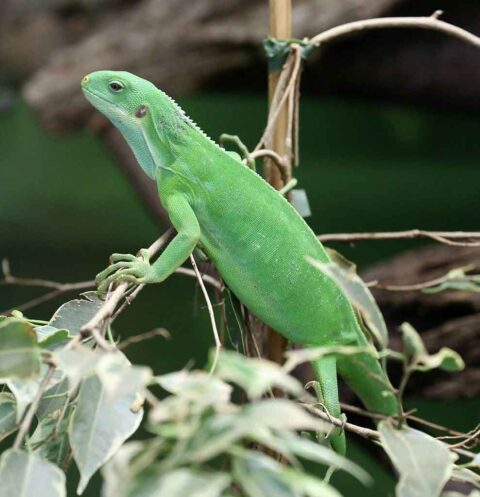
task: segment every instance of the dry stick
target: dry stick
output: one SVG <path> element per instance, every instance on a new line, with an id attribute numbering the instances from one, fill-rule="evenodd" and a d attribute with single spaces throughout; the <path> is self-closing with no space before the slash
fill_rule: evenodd
<path id="1" fill-rule="evenodd" d="M 40 384 L 36 393 L 33 401 L 23 419 L 13 445 L 13 449 L 19 449 L 32 424 L 33 418 L 38 408 L 41 398 L 43 394 L 47 388 L 49 382 L 53 375 L 55 371 L 54 365 L 50 364 L 46 373 Z"/>
<path id="2" fill-rule="evenodd" d="M 132 303 L 144 287 L 146 285 L 140 285 L 130 294 L 125 296 L 125 300 L 119 308 L 115 312 L 112 317 L 111 322 L 113 322 L 124 310 L 128 306 Z M 204 281 L 217 289 L 221 291 L 223 290 L 223 285 L 221 281 L 207 274 L 203 274 L 202 277 L 203 281 Z M 180 267 L 175 270 L 175 273 L 189 276 L 196 277 L 196 275 L 194 271 L 188 268 Z"/>
<path id="3" fill-rule="evenodd" d="M 200 273 L 193 255 L 190 255 L 190 259 L 197 278 L 202 291 L 205 298 L 210 318 L 216 347 L 214 359 L 209 373 L 213 373 L 216 367 L 218 360 L 220 350 L 222 346 L 216 324 L 213 308 L 207 291 L 204 284 Z"/>
<path id="4" fill-rule="evenodd" d="M 462 437 L 465 438 L 469 436 L 468 434 L 457 431 L 444 426 L 418 417 L 413 415 L 414 410 L 405 413 L 405 418 L 414 422 L 442 432 L 448 433 L 456 438 Z M 342 402 L 340 403 L 342 410 L 360 415 L 374 419 L 380 419 L 380 420 L 389 418 L 389 416 L 368 411 L 359 407 L 348 404 Z M 442 439 L 446 437 L 439 436 L 438 439 Z"/>
<path id="5" fill-rule="evenodd" d="M 167 330 L 163 328 L 157 328 L 152 330 L 138 335 L 134 335 L 126 339 L 118 344 L 117 347 L 119 350 L 123 350 L 131 345 L 154 338 L 159 336 L 168 340 L 172 337 Z"/>
<path id="6" fill-rule="evenodd" d="M 478 428 L 472 432 L 466 439 L 455 444 L 449 445 L 450 449 L 460 448 L 464 446 L 468 443 L 472 441 L 474 441 L 476 446 L 478 443 L 478 439 L 480 436 L 480 428 L 476 427 Z"/>
<path id="7" fill-rule="evenodd" d="M 317 238 L 322 242 L 352 242 L 357 241 L 380 240 L 412 239 L 417 238 L 429 238 L 444 244 L 456 246 L 475 247 L 480 246 L 480 242 L 460 242 L 452 240 L 459 240 L 480 239 L 480 232 L 473 232 L 455 231 L 451 232 L 439 231 L 431 231 L 415 229 L 393 232 L 371 232 L 349 233 L 335 233 L 318 235 Z"/>
<path id="8" fill-rule="evenodd" d="M 335 426 L 341 427 L 348 431 L 350 431 L 365 438 L 370 439 L 379 440 L 379 435 L 378 431 L 366 428 L 349 423 L 341 419 L 334 417 L 320 409 L 308 404 L 303 404 L 306 409 L 317 416 Z"/>
<path id="9" fill-rule="evenodd" d="M 269 138 L 280 112 L 292 90 L 295 86 L 296 80 L 298 76 L 301 65 L 301 58 L 300 47 L 296 44 L 292 44 L 291 48 L 293 50 L 291 57 L 293 61 L 293 67 L 284 91 L 282 93 L 283 87 L 283 75 L 289 73 L 285 69 L 281 76 L 274 95 L 272 102 L 271 110 L 268 117 L 267 125 L 261 138 L 254 150 L 255 151 L 259 149 L 263 144 L 270 141 Z M 286 67 L 287 69 L 292 63 L 287 60 Z"/>
<path id="10" fill-rule="evenodd" d="M 95 286 L 95 282 L 82 282 L 77 285 L 73 284 L 67 288 L 63 289 L 53 290 L 33 299 L 19 305 L 11 308 L 4 311 L 0 311 L 1 314 L 9 314 L 15 310 L 20 311 L 24 311 L 30 309 L 43 303 L 53 299 L 69 291 L 81 289 L 86 289 L 91 288 Z"/>
<path id="11" fill-rule="evenodd" d="M 7 310 L 0 312 L 3 314 L 10 314 L 13 310 L 24 311 L 54 298 L 66 292 L 77 290 L 87 289 L 95 286 L 94 281 L 90 281 L 70 283 L 65 283 L 43 279 L 31 278 L 24 278 L 13 276 L 11 272 L 8 259 L 3 259 L 1 264 L 4 278 L 0 280 L 0 285 L 10 285 L 21 286 L 40 287 L 52 289 L 53 290 L 40 296 Z"/>
<path id="12" fill-rule="evenodd" d="M 299 166 L 299 123 L 300 101 L 300 84 L 302 68 L 301 66 L 297 79 L 294 90 L 294 101 L 295 103 L 293 121 L 293 132 L 292 134 L 294 142 L 293 151 L 293 162 L 294 166 Z"/>
<path id="13" fill-rule="evenodd" d="M 403 292 L 416 291 L 428 288 L 439 285 L 452 279 L 447 275 L 443 276 L 438 278 L 423 282 L 414 284 L 406 285 L 391 285 L 377 282 L 379 281 L 367 282 L 367 287 L 396 292 Z M 475 281 L 478 276 L 471 276 L 465 275 L 466 276 L 460 280 L 462 281 Z"/>
<path id="14" fill-rule="evenodd" d="M 321 410 L 320 409 L 308 404 L 303 404 L 306 409 L 322 419 L 336 426 L 341 427 L 346 430 L 368 439 L 380 440 L 379 431 L 366 428 L 346 422 L 339 418 L 335 418 Z M 450 446 L 449 449 L 461 455 L 473 459 L 478 454 L 460 447 Z"/>
<path id="15" fill-rule="evenodd" d="M 293 64 L 293 60 L 291 56 L 288 56 L 281 72 L 274 92 L 271 101 L 269 111 L 267 118 L 267 126 L 272 119 L 274 112 L 280 112 L 280 108 L 279 106 L 280 102 L 284 96 L 285 90 L 288 85 L 292 75 Z M 259 149 L 263 142 L 270 142 L 272 137 L 273 129 L 268 132 L 266 128 L 262 137 L 254 150 Z"/>
<path id="16" fill-rule="evenodd" d="M 259 149 L 254 151 L 249 155 L 254 159 L 263 157 L 267 157 L 272 159 L 273 163 L 277 166 L 282 176 L 282 180 L 286 183 L 288 182 L 288 178 L 290 173 L 288 164 L 284 157 L 282 157 L 274 151 L 270 149 Z"/>
<path id="17" fill-rule="evenodd" d="M 356 21 L 341 25 L 320 33 L 309 40 L 310 43 L 316 45 L 327 42 L 339 37 L 351 34 L 355 32 L 371 29 L 392 28 L 415 28 L 435 30 L 451 35 L 480 48 L 480 38 L 465 30 L 449 23 L 437 19 L 442 13 L 442 11 L 436 11 L 431 17 L 389 17 L 372 19 Z"/>
<path id="18" fill-rule="evenodd" d="M 202 280 L 218 290 L 221 291 L 225 288 L 224 287 L 221 281 L 207 274 L 202 274 L 201 276 Z M 189 276 L 197 277 L 195 271 L 184 267 L 179 267 L 175 272 L 175 273 L 184 275 Z"/>
<path id="19" fill-rule="evenodd" d="M 90 320 L 81 328 L 79 336 L 93 335 L 99 344 L 105 348 L 110 348 L 108 343 L 99 332 L 100 325 L 114 314 L 115 309 L 126 293 L 129 286 L 130 285 L 126 282 L 119 284 L 116 288 L 107 298 L 104 304 Z M 174 229 L 170 228 L 157 240 L 147 249 L 149 257 L 153 257 L 167 241 Z"/>

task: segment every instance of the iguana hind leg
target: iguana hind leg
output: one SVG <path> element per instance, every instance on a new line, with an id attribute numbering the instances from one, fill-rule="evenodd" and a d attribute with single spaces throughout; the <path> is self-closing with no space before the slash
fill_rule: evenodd
<path id="1" fill-rule="evenodd" d="M 341 412 L 338 393 L 337 376 L 336 357 L 332 356 L 325 356 L 311 362 L 320 388 L 316 390 L 320 400 L 332 417 L 341 418 Z M 330 444 L 335 451 L 343 455 L 346 453 L 346 443 L 345 434 L 341 428 L 335 428 L 332 432 L 329 438 Z"/>

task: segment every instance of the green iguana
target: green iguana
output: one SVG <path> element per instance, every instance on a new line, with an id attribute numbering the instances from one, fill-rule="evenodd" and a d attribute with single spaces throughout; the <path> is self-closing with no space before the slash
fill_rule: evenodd
<path id="1" fill-rule="evenodd" d="M 261 177 L 206 136 L 172 99 L 149 82 L 128 72 L 98 71 L 84 77 L 81 84 L 84 96 L 120 130 L 146 174 L 157 182 L 160 199 L 178 233 L 155 262 L 150 263 L 144 250 L 139 257 L 129 254 L 112 254 L 110 266 L 96 277 L 100 292 L 105 291 L 111 282 L 125 281 L 135 284 L 160 283 L 172 274 L 198 246 L 208 255 L 233 293 L 260 319 L 294 343 L 309 347 L 332 345 L 368 345 L 351 304 L 334 281 L 307 262 L 306 256 L 325 263 L 330 262 L 330 257 L 315 235 L 290 203 Z M 384 391 L 388 380 L 378 361 L 370 355 L 363 353 L 353 357 L 328 355 L 312 363 L 320 388 L 321 400 L 331 415 L 337 417 L 341 415 L 337 384 L 337 370 L 370 410 L 389 415 L 397 414 L 397 402 L 392 394 Z M 332 446 L 339 452 L 345 453 L 345 436 L 338 428 L 331 436 Z"/>

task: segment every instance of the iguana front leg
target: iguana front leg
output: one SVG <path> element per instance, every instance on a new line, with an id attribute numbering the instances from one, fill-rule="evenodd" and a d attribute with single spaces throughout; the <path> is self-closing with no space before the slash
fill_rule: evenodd
<path id="1" fill-rule="evenodd" d="M 181 195 L 173 195 L 164 203 L 171 221 L 177 231 L 176 235 L 156 261 L 151 265 L 146 249 L 142 249 L 139 256 L 128 254 L 113 254 L 111 258 L 112 264 L 96 276 L 99 294 L 104 294 L 112 282 L 125 281 L 135 284 L 142 284 L 162 282 L 180 266 L 189 256 L 199 241 L 200 235 L 200 227 L 194 212 L 185 198 Z"/>

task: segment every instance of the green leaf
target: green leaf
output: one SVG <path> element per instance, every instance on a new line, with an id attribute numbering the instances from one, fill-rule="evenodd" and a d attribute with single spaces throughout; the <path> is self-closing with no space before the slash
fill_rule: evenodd
<path id="1" fill-rule="evenodd" d="M 477 487 L 480 488 L 480 474 L 471 470 L 467 468 L 463 468 L 456 465 L 453 467 L 452 479 L 465 482 Z"/>
<path id="2" fill-rule="evenodd" d="M 224 473 L 208 473 L 186 468 L 178 468 L 163 474 L 145 476 L 139 475 L 137 483 L 126 495 L 130 497 L 220 497 L 222 493 L 230 484 L 230 477 Z"/>
<path id="3" fill-rule="evenodd" d="M 404 322 L 400 327 L 402 333 L 404 350 L 415 362 L 419 358 L 428 354 L 425 347 L 422 339 L 418 332 L 408 323 Z"/>
<path id="4" fill-rule="evenodd" d="M 137 429 L 143 416 L 143 409 L 133 412 L 131 408 L 136 399 L 135 394 L 122 395 L 114 399 L 109 399 L 106 393 L 105 388 L 98 376 L 92 375 L 83 381 L 80 389 L 77 408 L 73 416 L 69 431 L 70 442 L 75 460 L 79 469 L 81 476 L 77 492 L 81 494 L 92 476 L 118 449 Z"/>
<path id="5" fill-rule="evenodd" d="M 53 355 L 55 361 L 68 378 L 70 391 L 74 391 L 78 386 L 81 380 L 94 372 L 104 353 L 100 351 L 91 349 L 85 346 L 81 345 L 74 348 L 62 348 L 54 352 Z"/>
<path id="6" fill-rule="evenodd" d="M 154 379 L 161 387 L 175 395 L 163 400 L 152 409 L 150 416 L 151 423 L 158 423 L 174 419 L 177 421 L 184 420 L 192 416 L 197 415 L 209 408 L 228 404 L 231 397 L 232 387 L 223 381 L 208 374 L 202 371 L 189 371 L 183 370 L 173 373 L 155 377 Z"/>
<path id="7" fill-rule="evenodd" d="M 341 494 L 326 482 L 316 477 L 308 475 L 301 470 L 285 468 L 282 471 L 282 477 L 287 482 L 300 494 L 310 497 L 341 497 Z"/>
<path id="8" fill-rule="evenodd" d="M 290 451 L 300 457 L 322 464 L 335 467 L 351 474 L 361 482 L 366 485 L 370 484 L 372 480 L 368 473 L 359 466 L 342 456 L 338 454 L 328 447 L 312 441 L 304 437 L 298 436 L 294 434 L 282 432 L 278 434 L 278 438 L 282 441 L 285 447 Z"/>
<path id="9" fill-rule="evenodd" d="M 465 493 L 461 492 L 453 491 L 447 491 L 442 493 L 440 497 L 465 497 Z M 474 490 L 468 494 L 468 497 L 480 497 L 480 491 L 476 490 Z"/>
<path id="10" fill-rule="evenodd" d="M 389 421 L 382 421 L 379 425 L 380 438 L 383 446 L 400 475 L 396 491 L 396 497 L 438 497 L 445 484 L 452 475 L 455 457 L 450 451 L 447 445 L 425 433 L 408 427 L 399 430 L 395 429 Z"/>
<path id="11" fill-rule="evenodd" d="M 70 446 L 68 436 L 68 427 L 73 411 L 73 407 L 71 404 L 66 410 L 64 417 L 59 421 L 56 416 L 51 416 L 43 418 L 37 426 L 30 440 L 30 446 L 34 448 L 35 454 L 44 459 L 54 463 L 59 467 L 64 468 L 70 457 Z"/>
<path id="12" fill-rule="evenodd" d="M 202 371 L 192 371 L 182 370 L 177 372 L 154 377 L 154 379 L 162 388 L 171 393 L 177 395 L 187 397 L 194 402 L 206 405 L 219 405 L 229 403 L 232 391 L 232 387 L 223 381 L 209 374 Z"/>
<path id="13" fill-rule="evenodd" d="M 360 312 L 368 327 L 376 339 L 382 349 L 386 348 L 388 341 L 388 331 L 382 314 L 369 289 L 358 275 L 351 269 L 346 269 L 334 263 L 322 263 L 310 257 L 307 257 L 308 262 L 332 279 L 339 287 L 343 293 L 351 302 L 354 307 Z"/>
<path id="14" fill-rule="evenodd" d="M 132 394 L 136 394 L 141 393 L 152 377 L 152 372 L 150 368 L 141 366 L 132 366 L 123 353 L 119 352 L 105 353 L 96 366 L 95 371 L 98 377 L 102 383 L 106 394 L 109 399 L 113 399 Z"/>
<path id="15" fill-rule="evenodd" d="M 15 431 L 17 427 L 16 416 L 16 405 L 14 397 L 12 394 L 5 392 L 0 392 L 0 441 Z"/>
<path id="16" fill-rule="evenodd" d="M 35 327 L 35 331 L 37 336 L 38 343 L 42 348 L 51 349 L 55 348 L 66 343 L 70 337 L 68 330 L 64 329 L 59 329 L 53 326 L 49 325 Z"/>
<path id="17" fill-rule="evenodd" d="M 233 462 L 233 476 L 237 484 L 240 485 L 247 497 L 298 497 L 298 493 L 293 489 L 291 484 L 285 481 L 282 475 L 282 466 L 277 462 L 271 458 L 259 452 L 255 452 L 250 450 L 243 450 L 235 456 Z"/>
<path id="18" fill-rule="evenodd" d="M 112 458 L 102 467 L 101 471 L 103 478 L 102 497 L 125 497 L 127 494 L 127 487 L 132 476 L 133 468 L 132 459 L 137 455 L 143 451 L 145 444 L 137 441 L 133 441 L 122 445 Z"/>
<path id="19" fill-rule="evenodd" d="M 187 463 L 192 463 L 196 464 L 204 462 L 216 457 L 221 454 L 227 452 L 234 444 L 254 431 L 256 428 L 248 424 L 246 419 L 238 418 L 233 414 L 222 413 L 208 417 L 202 425 L 200 429 L 193 424 L 194 433 L 190 434 L 190 442 L 185 447 L 184 453 L 179 457 Z"/>
<path id="20" fill-rule="evenodd" d="M 63 408 L 66 402 L 68 402 L 69 383 L 67 378 L 63 377 L 59 382 L 48 388 L 42 396 L 36 414 L 37 418 L 40 420 L 50 415 Z"/>
<path id="21" fill-rule="evenodd" d="M 374 346 L 350 346 L 334 345 L 330 346 L 316 347 L 293 350 L 289 350 L 284 353 L 287 359 L 282 368 L 286 371 L 291 371 L 301 364 L 306 362 L 310 362 L 328 355 L 341 355 L 348 356 L 363 353 L 369 354 L 378 359 L 379 355 Z"/>
<path id="22" fill-rule="evenodd" d="M 103 301 L 98 298 L 96 292 L 90 291 L 81 295 L 85 298 L 79 299 L 75 299 L 65 303 L 54 313 L 48 324 L 59 329 L 65 329 L 69 331 L 71 335 L 77 335 L 80 331 L 81 327 L 89 321 L 97 312 L 104 303 Z"/>
<path id="23" fill-rule="evenodd" d="M 416 367 L 417 371 L 427 371 L 438 368 L 446 371 L 453 372 L 463 370 L 465 366 L 464 361 L 458 353 L 447 347 L 443 347 L 437 353 L 423 357 L 421 359 Z"/>
<path id="24" fill-rule="evenodd" d="M 462 370 L 465 366 L 464 362 L 460 355 L 450 348 L 444 347 L 434 354 L 429 354 L 424 345 L 420 335 L 409 323 L 403 323 L 400 328 L 403 335 L 403 341 L 405 350 L 411 359 L 412 363 L 416 370 L 423 372 L 438 368 L 443 370 L 452 372 Z"/>
<path id="25" fill-rule="evenodd" d="M 0 462 L 0 497 L 66 497 L 65 482 L 65 474 L 57 467 L 53 464 L 43 460 L 34 454 L 28 453 L 18 450 L 11 449 L 3 453 Z"/>
<path id="26" fill-rule="evenodd" d="M 307 430 L 329 432 L 330 425 L 322 420 L 310 414 L 302 408 L 296 403 L 286 399 L 267 399 L 260 400 L 245 406 L 243 410 L 243 415 L 250 419 L 248 425 L 256 422 L 267 426 L 268 428 L 276 430 Z"/>
<path id="27" fill-rule="evenodd" d="M 17 423 L 22 418 L 25 411 L 28 406 L 32 402 L 36 395 L 43 379 L 49 368 L 44 364 L 41 364 L 40 373 L 36 379 L 27 381 L 23 380 L 12 380 L 7 383 L 9 388 L 15 396 L 17 404 Z M 63 380 L 63 374 L 61 370 L 56 369 L 46 388 L 51 388 Z"/>
<path id="28" fill-rule="evenodd" d="M 274 363 L 263 359 L 249 358 L 235 352 L 222 350 L 220 354 L 216 370 L 216 376 L 226 381 L 232 382 L 243 388 L 251 399 L 259 398 L 273 388 L 279 388 L 293 395 L 300 397 L 304 396 L 304 390 L 302 384 L 286 373 L 281 367 Z"/>
<path id="29" fill-rule="evenodd" d="M 449 290 L 471 292 L 477 293 L 480 292 L 480 275 L 476 274 L 467 276 L 467 272 L 477 269 L 475 266 L 464 266 L 466 267 L 455 268 L 449 271 L 446 276 L 446 280 L 438 285 L 423 289 L 423 292 L 433 294 Z"/>
<path id="30" fill-rule="evenodd" d="M 36 335 L 31 325 L 22 320 L 12 318 L 1 321 L 0 325 L 0 383 L 4 383 L 10 379 L 16 378 L 21 379 L 29 379 L 33 378 L 39 373 L 40 367 L 40 350 L 37 346 Z"/>

